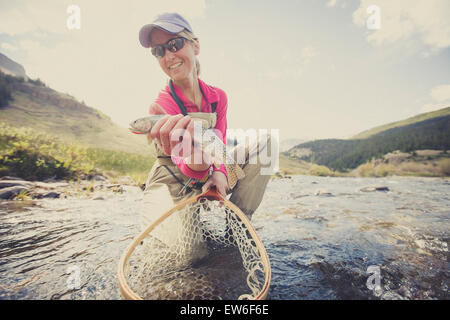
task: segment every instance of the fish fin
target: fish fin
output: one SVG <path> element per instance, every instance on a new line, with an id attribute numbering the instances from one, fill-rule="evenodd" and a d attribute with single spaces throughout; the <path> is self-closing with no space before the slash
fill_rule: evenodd
<path id="1" fill-rule="evenodd" d="M 239 180 L 245 177 L 245 173 L 239 165 L 235 164 L 228 165 L 226 164 L 227 175 L 228 179 L 229 188 L 232 189 L 234 188 L 238 181 Z"/>

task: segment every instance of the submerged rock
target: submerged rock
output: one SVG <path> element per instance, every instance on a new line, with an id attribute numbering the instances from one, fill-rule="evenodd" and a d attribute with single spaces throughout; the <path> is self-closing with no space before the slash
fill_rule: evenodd
<path id="1" fill-rule="evenodd" d="M 332 193 L 328 192 L 328 190 L 324 189 L 320 189 L 316 191 L 315 194 L 317 196 L 326 196 L 330 197 L 333 196 Z"/>
<path id="2" fill-rule="evenodd" d="M 272 177 L 274 179 L 292 179 L 292 177 L 291 176 L 279 171 L 275 173 Z"/>
<path id="3" fill-rule="evenodd" d="M 21 180 L 1 180 L 0 183 L 0 189 L 13 187 L 20 186 L 22 187 L 29 188 L 33 186 L 33 183 L 27 181 Z"/>
<path id="4" fill-rule="evenodd" d="M 28 191 L 28 188 L 23 186 L 15 186 L 11 187 L 0 189 L 0 199 L 4 199 L 6 200 L 11 199 L 19 194 L 24 191 Z"/>
<path id="5" fill-rule="evenodd" d="M 296 199 L 309 196 L 308 194 L 294 193 L 290 193 L 290 196 L 294 199 Z"/>
<path id="6" fill-rule="evenodd" d="M 53 192 L 49 192 L 43 195 L 43 198 L 58 198 L 60 197 L 60 193 L 52 191 Z"/>
<path id="7" fill-rule="evenodd" d="M 358 191 L 363 192 L 371 192 L 380 191 L 384 191 L 386 192 L 391 190 L 389 188 L 385 186 L 381 186 L 377 187 L 367 186 L 369 187 L 364 187 L 358 190 Z"/>

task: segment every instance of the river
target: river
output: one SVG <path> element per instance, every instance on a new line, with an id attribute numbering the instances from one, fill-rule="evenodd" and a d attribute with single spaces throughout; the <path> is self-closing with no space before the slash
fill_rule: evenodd
<path id="1" fill-rule="evenodd" d="M 346 178 L 295 176 L 291 179 L 278 179 L 270 181 L 263 201 L 253 217 L 252 222 L 265 246 L 271 262 L 272 278 L 268 299 L 449 299 L 449 255 L 448 248 L 450 236 L 450 180 L 438 178 L 396 177 L 378 178 Z M 131 188 L 124 193 L 97 199 L 51 199 L 27 201 L 0 201 L 0 299 L 120 299 L 117 280 L 117 267 L 120 256 L 139 230 L 139 214 L 142 204 L 142 193 Z M 388 191 L 364 192 L 360 189 L 369 186 L 388 186 Z"/>

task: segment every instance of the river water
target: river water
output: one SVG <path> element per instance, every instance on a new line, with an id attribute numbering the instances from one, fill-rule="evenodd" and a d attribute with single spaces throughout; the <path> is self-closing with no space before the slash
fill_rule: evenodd
<path id="1" fill-rule="evenodd" d="M 271 262 L 272 278 L 268 299 L 449 299 L 450 183 L 449 179 L 399 177 L 377 178 L 343 178 L 295 176 L 291 179 L 280 179 L 270 181 L 263 201 L 253 217 L 252 222 L 265 246 Z M 120 256 L 139 230 L 139 214 L 142 204 L 142 193 L 131 188 L 124 193 L 98 199 L 55 199 L 28 201 L 0 201 L 0 299 L 120 299 L 117 280 L 117 267 Z M 363 192 L 359 189 L 370 186 L 388 187 L 389 191 Z"/>

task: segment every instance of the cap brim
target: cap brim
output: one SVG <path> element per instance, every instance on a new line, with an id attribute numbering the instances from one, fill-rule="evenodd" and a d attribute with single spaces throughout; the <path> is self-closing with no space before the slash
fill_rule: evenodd
<path id="1" fill-rule="evenodd" d="M 161 22 L 159 22 L 155 24 L 149 24 L 142 27 L 139 33 L 139 39 L 142 46 L 146 48 L 149 48 L 151 43 L 150 42 L 150 34 L 154 28 L 159 28 L 173 34 L 176 34 L 184 30 L 184 27 L 174 25 L 174 24 L 167 23 Z"/>

